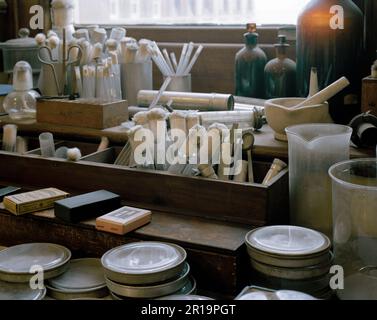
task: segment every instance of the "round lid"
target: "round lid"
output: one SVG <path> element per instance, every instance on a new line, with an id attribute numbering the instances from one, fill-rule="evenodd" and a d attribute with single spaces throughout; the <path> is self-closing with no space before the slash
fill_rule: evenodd
<path id="1" fill-rule="evenodd" d="M 41 289 L 43 290 L 37 289 L 35 290 L 31 289 L 29 284 L 16 284 L 4 282 L 0 282 L 0 301 L 11 301 L 24 300 L 28 301 L 37 300 L 43 300 L 46 294 L 46 289 Z"/>
<path id="2" fill-rule="evenodd" d="M 249 233 L 246 237 L 246 243 L 253 248 L 266 253 L 287 256 L 305 256 L 312 255 L 330 250 L 331 244 L 330 240 L 324 235 L 316 231 L 300 227 L 288 226 L 271 226 L 273 227 L 268 227 L 257 229 Z"/>
<path id="3" fill-rule="evenodd" d="M 94 289 L 102 287 L 106 285 L 104 274 L 100 259 L 81 259 L 77 260 L 73 260 L 70 262 L 69 269 L 62 275 L 49 281 L 49 285 L 59 290 L 73 291 L 86 290 Z"/>
<path id="4" fill-rule="evenodd" d="M 37 266 L 42 268 L 46 272 L 61 267 L 70 261 L 71 253 L 67 248 L 53 244 L 39 243 L 27 244 L 11 247 L 0 252 L 0 273 L 17 274 L 29 274 L 32 267 Z"/>
<path id="5" fill-rule="evenodd" d="M 2 47 L 7 48 L 28 48 L 32 47 L 33 48 L 37 48 L 37 45 L 34 38 L 29 37 L 30 33 L 29 29 L 25 28 L 19 30 L 19 38 L 9 40 L 2 44 Z"/>
<path id="6" fill-rule="evenodd" d="M 102 258 L 102 264 L 106 269 L 125 274 L 141 275 L 161 272 L 172 269 L 182 263 L 186 260 L 186 253 L 184 249 L 180 247 L 168 244 L 153 242 L 144 242 L 140 243 L 136 243 L 116 248 L 105 254 Z"/>

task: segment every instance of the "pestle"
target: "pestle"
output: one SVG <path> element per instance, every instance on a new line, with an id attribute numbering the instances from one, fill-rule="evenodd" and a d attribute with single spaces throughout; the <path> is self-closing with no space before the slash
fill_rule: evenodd
<path id="1" fill-rule="evenodd" d="M 304 107 L 316 105 L 319 105 L 325 102 L 337 94 L 350 85 L 350 83 L 347 78 L 343 77 L 342 78 L 338 80 L 324 89 L 318 93 L 311 97 L 310 97 L 298 105 L 290 109 L 292 109 L 292 110 Z"/>

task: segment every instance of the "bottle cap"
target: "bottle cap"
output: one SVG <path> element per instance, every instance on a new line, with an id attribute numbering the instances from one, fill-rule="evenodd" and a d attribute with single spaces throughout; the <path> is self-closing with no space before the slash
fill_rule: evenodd
<path id="1" fill-rule="evenodd" d="M 279 41 L 280 42 L 274 45 L 274 46 L 278 48 L 287 48 L 291 46 L 287 43 L 287 39 L 285 35 L 279 35 L 278 37 Z"/>
<path id="2" fill-rule="evenodd" d="M 13 72 L 13 87 L 15 91 L 27 91 L 32 90 L 33 86 L 33 82 L 32 69 L 29 63 L 24 61 L 19 61 L 15 66 Z"/>

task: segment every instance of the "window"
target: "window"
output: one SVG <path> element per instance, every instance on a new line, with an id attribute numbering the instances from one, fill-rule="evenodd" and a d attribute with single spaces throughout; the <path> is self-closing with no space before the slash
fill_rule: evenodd
<path id="1" fill-rule="evenodd" d="M 300 11 L 310 0 L 291 0 L 287 1 L 275 0 L 77 0 L 76 23 L 81 24 L 136 24 L 143 25 L 159 24 L 163 25 L 170 24 L 178 24 L 182 25 L 195 24 L 239 25 L 251 22 L 255 22 L 259 24 L 295 24 Z"/>

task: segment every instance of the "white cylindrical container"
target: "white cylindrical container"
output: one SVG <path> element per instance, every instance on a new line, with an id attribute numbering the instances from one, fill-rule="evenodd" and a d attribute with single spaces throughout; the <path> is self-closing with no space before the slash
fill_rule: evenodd
<path id="1" fill-rule="evenodd" d="M 153 90 L 153 67 L 152 60 L 144 63 L 125 63 L 121 64 L 121 73 L 122 91 L 123 99 L 128 100 L 128 106 L 137 106 L 137 98 L 139 91 L 144 90 Z"/>

